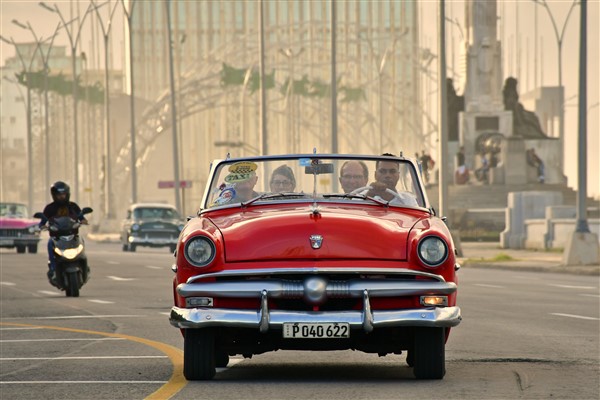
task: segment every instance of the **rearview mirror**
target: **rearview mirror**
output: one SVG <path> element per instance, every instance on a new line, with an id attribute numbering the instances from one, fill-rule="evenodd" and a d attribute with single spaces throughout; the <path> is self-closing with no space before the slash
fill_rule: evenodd
<path id="1" fill-rule="evenodd" d="M 305 167 L 305 174 L 314 174 L 318 175 L 323 174 L 332 174 L 333 172 L 333 164 L 329 163 L 327 164 L 317 164 Z"/>

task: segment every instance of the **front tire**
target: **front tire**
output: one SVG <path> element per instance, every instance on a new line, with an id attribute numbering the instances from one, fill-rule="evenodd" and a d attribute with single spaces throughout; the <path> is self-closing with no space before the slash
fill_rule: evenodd
<path id="1" fill-rule="evenodd" d="M 38 248 L 37 244 L 30 244 L 32 245 L 28 245 L 27 249 L 30 254 L 36 254 L 37 252 L 37 248 Z"/>
<path id="2" fill-rule="evenodd" d="M 413 363 L 414 367 L 413 373 L 417 379 L 443 379 L 445 372 L 445 328 L 416 328 L 415 331 Z"/>
<path id="3" fill-rule="evenodd" d="M 19 245 L 15 247 L 17 248 L 16 249 L 18 254 L 22 254 L 25 253 L 26 249 L 27 248 L 23 245 Z"/>
<path id="4" fill-rule="evenodd" d="M 79 297 L 79 286 L 78 273 L 76 272 L 70 272 L 67 277 L 68 281 L 68 286 L 66 290 L 66 296 L 69 297 Z"/>
<path id="5" fill-rule="evenodd" d="M 183 372 L 186 379 L 191 381 L 198 380 L 209 380 L 213 378 L 216 372 L 214 336 L 214 331 L 209 328 L 204 328 L 200 329 L 185 329 L 184 334 L 184 361 Z"/>

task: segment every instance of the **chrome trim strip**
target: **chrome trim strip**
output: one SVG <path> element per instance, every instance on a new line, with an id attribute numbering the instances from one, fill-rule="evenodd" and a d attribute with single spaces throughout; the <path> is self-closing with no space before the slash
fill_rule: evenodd
<path id="1" fill-rule="evenodd" d="M 196 275 L 188 278 L 187 283 L 192 283 L 200 279 L 216 277 L 249 276 L 262 275 L 286 275 L 295 274 L 299 275 L 308 274 L 348 274 L 371 275 L 395 275 L 418 276 L 426 277 L 437 280 L 445 283 L 445 279 L 440 275 L 421 271 L 417 271 L 405 268 L 367 268 L 363 267 L 357 268 L 353 267 L 349 268 L 319 267 L 305 267 L 303 268 L 268 268 L 250 269 L 228 270 L 221 271 Z"/>
<path id="2" fill-rule="evenodd" d="M 232 327 L 247 328 L 261 328 L 261 311 L 251 310 L 203 308 L 187 308 L 172 307 L 170 315 L 170 324 L 179 328 Z M 459 324 L 462 320 L 460 307 L 456 307 L 417 309 L 372 311 L 372 328 L 387 327 L 417 326 L 424 327 L 453 327 Z M 312 311 L 289 311 L 271 310 L 269 314 L 268 329 L 281 328 L 284 323 L 348 323 L 352 329 L 364 329 L 364 311 L 338 311 L 334 312 Z"/>
<path id="3" fill-rule="evenodd" d="M 366 289 L 370 297 L 386 297 L 424 295 L 448 295 L 457 291 L 457 285 L 452 282 L 385 280 L 356 279 L 347 281 L 328 281 L 326 287 L 326 298 L 363 298 Z M 289 281 L 272 279 L 274 280 L 256 280 L 225 282 L 211 282 L 179 284 L 176 289 L 178 294 L 183 297 L 197 296 L 206 297 L 247 298 L 261 298 L 263 291 L 267 291 L 270 298 L 302 298 L 306 290 L 302 281 Z"/>

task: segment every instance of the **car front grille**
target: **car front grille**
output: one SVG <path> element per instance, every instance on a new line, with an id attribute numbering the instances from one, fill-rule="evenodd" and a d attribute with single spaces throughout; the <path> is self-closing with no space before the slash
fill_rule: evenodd
<path id="1" fill-rule="evenodd" d="M 27 229 L 0 229 L 0 237 L 17 238 L 27 236 L 31 236 L 31 235 Z"/>

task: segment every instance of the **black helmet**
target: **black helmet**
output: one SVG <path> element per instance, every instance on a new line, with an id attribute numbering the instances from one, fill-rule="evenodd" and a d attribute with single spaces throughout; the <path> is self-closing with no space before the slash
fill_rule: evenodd
<path id="1" fill-rule="evenodd" d="M 52 185 L 50 189 L 53 201 L 57 201 L 56 195 L 61 194 L 66 194 L 66 198 L 64 202 L 68 204 L 70 197 L 70 189 L 69 185 L 64 182 L 60 181 L 57 181 Z"/>

